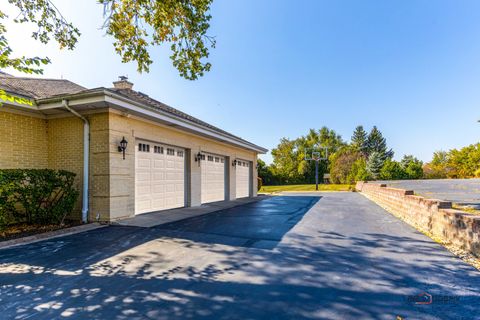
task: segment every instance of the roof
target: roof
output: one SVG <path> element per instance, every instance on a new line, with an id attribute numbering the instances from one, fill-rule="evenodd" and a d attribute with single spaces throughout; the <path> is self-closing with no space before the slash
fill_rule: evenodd
<path id="1" fill-rule="evenodd" d="M 13 93 L 36 100 L 37 105 L 41 106 L 49 100 L 73 99 L 77 96 L 85 94 L 103 94 L 111 92 L 132 102 L 140 105 L 145 109 L 150 109 L 184 121 L 186 121 L 220 134 L 229 137 L 246 144 L 254 148 L 266 152 L 266 149 L 255 145 L 250 142 L 210 124 L 163 103 L 150 97 L 146 94 L 131 89 L 123 88 L 104 88 L 104 87 L 89 89 L 67 80 L 61 79 L 48 79 L 36 78 L 16 77 L 0 71 L 0 88 Z"/>
<path id="2" fill-rule="evenodd" d="M 144 93 L 129 89 L 121 89 L 111 88 L 107 90 L 113 91 L 122 96 L 126 97 L 130 99 L 146 105 L 150 107 L 173 115 L 200 125 L 228 135 L 238 139 L 242 139 L 229 133 L 219 128 L 214 126 L 174 108 L 167 105 L 150 97 Z"/>
<path id="3" fill-rule="evenodd" d="M 76 93 L 87 89 L 86 88 L 68 80 L 62 79 L 48 79 L 36 78 L 18 77 L 12 76 L 3 72 L 0 72 L 0 88 L 28 97 L 35 99 L 40 99 L 60 95 Z"/>

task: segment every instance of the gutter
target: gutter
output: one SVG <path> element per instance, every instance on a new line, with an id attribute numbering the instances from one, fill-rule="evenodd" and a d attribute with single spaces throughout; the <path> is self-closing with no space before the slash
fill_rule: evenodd
<path id="1" fill-rule="evenodd" d="M 154 114 L 158 117 L 164 117 L 164 120 L 171 123 L 175 123 L 182 128 L 189 127 L 194 128 L 194 131 L 198 133 L 204 132 L 203 134 L 210 138 L 238 146 L 261 153 L 265 153 L 269 150 L 232 135 L 228 135 L 200 125 L 191 121 L 161 110 L 155 109 L 144 104 L 122 96 L 105 88 L 100 87 L 69 95 L 68 97 L 71 101 L 70 105 L 82 105 L 88 103 L 102 102 L 111 104 L 133 112 L 135 108 L 139 113 L 144 115 L 149 114 Z M 52 97 L 37 100 L 38 109 L 40 111 L 64 106 L 59 102 L 64 100 L 66 97 Z"/>
<path id="2" fill-rule="evenodd" d="M 88 220 L 89 200 L 89 152 L 90 138 L 89 140 L 90 132 L 90 128 L 89 121 L 84 117 L 76 111 L 71 108 L 68 103 L 68 100 L 63 99 L 62 104 L 67 110 L 79 118 L 84 121 L 83 134 L 83 179 L 82 202 L 82 222 L 87 224 Z"/>

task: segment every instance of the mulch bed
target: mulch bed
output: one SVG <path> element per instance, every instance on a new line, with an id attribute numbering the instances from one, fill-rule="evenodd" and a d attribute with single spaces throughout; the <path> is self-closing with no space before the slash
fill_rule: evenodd
<path id="1" fill-rule="evenodd" d="M 74 221 L 69 221 L 61 225 L 56 224 L 48 225 L 43 225 L 27 224 L 23 223 L 19 224 L 11 225 L 0 231 L 0 242 L 34 235 L 52 231 L 63 229 L 79 225 L 82 223 Z"/>

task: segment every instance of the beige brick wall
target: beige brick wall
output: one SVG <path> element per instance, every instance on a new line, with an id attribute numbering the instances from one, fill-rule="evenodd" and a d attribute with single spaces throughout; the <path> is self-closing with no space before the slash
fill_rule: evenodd
<path id="1" fill-rule="evenodd" d="M 193 155 L 201 151 L 214 153 L 230 157 L 230 161 L 227 165 L 231 168 L 231 160 L 238 158 L 252 161 L 254 165 L 254 193 L 256 197 L 256 171 L 255 167 L 257 154 L 251 151 L 235 147 L 169 127 L 160 125 L 132 117 L 127 117 L 114 113 L 110 113 L 109 120 L 110 142 L 110 203 L 111 219 L 113 220 L 134 215 L 135 203 L 135 139 L 142 139 L 182 147 L 191 150 L 191 188 L 192 192 L 190 202 L 192 206 L 200 206 L 201 192 L 201 169 L 193 159 Z M 118 144 L 124 136 L 129 143 L 126 153 L 126 159 L 122 160 L 122 154 L 118 152 Z M 235 199 L 235 169 L 230 169 L 230 200 Z"/>
<path id="2" fill-rule="evenodd" d="M 444 242 L 451 244 L 465 250 L 469 251 L 475 255 L 480 257 L 480 216 L 471 214 L 458 210 L 453 210 L 451 202 L 434 199 L 429 199 L 414 195 L 414 190 L 408 190 L 392 188 L 388 188 L 385 184 L 367 183 L 359 182 L 356 186 L 357 191 L 359 191 L 367 197 L 411 225 L 424 232 L 430 234 Z"/>
<path id="3" fill-rule="evenodd" d="M 0 164 L 0 168 L 4 169 L 9 168 L 46 168 L 48 165 L 48 152 L 46 148 L 47 142 L 47 122 L 45 119 L 12 113 L 0 109 L 0 137 L 1 141 Z"/>
<path id="4" fill-rule="evenodd" d="M 83 121 L 77 117 L 72 116 L 68 117 L 48 120 L 48 167 L 54 169 L 61 169 L 70 171 L 76 173 L 76 187 L 80 192 L 80 196 L 72 214 L 72 218 L 80 218 L 82 198 L 83 178 Z M 100 220 L 109 220 L 109 178 L 108 125 L 108 113 L 87 115 L 90 126 L 90 167 L 89 204 L 90 220 L 95 220 L 98 212 Z"/>
<path id="5" fill-rule="evenodd" d="M 256 196 L 256 153 L 178 130 L 173 128 L 136 118 L 106 112 L 87 116 L 90 123 L 90 203 L 89 218 L 92 222 L 98 217 L 102 221 L 118 219 L 134 215 L 135 205 L 135 139 L 143 139 L 181 147 L 191 151 L 190 164 L 191 168 L 190 185 L 191 190 L 190 205 L 197 206 L 201 204 L 201 167 L 194 161 L 193 156 L 200 151 L 219 154 L 228 157 L 229 185 L 230 200 L 235 199 L 235 169 L 231 165 L 231 161 L 236 158 L 252 161 L 254 166 L 253 192 Z M 75 116 L 47 120 L 28 116 L 4 112 L 0 111 L 0 134 L 3 146 L 0 155 L 0 168 L 46 168 L 67 170 L 76 173 L 76 186 L 81 193 L 71 218 L 80 218 L 82 198 L 81 194 L 83 181 L 83 121 Z M 129 143 L 126 154 L 126 160 L 122 160 L 122 154 L 118 152 L 118 145 L 124 135 Z"/>

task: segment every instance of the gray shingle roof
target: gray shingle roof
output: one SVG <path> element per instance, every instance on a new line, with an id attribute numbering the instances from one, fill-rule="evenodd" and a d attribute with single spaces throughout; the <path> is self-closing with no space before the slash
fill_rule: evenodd
<path id="1" fill-rule="evenodd" d="M 246 141 L 241 138 L 231 134 L 219 128 L 209 124 L 201 120 L 183 112 L 179 110 L 169 106 L 154 99 L 143 93 L 134 90 L 128 89 L 124 89 L 110 88 L 109 90 L 113 91 L 120 95 L 153 108 L 173 115 L 190 121 L 200 125 L 222 133 L 241 140 Z"/>
<path id="2" fill-rule="evenodd" d="M 26 96 L 31 98 L 38 99 L 46 98 L 59 95 L 76 93 L 85 90 L 86 88 L 67 80 L 61 79 L 46 79 L 34 78 L 16 77 L 0 72 L 0 88 Z"/>
<path id="3" fill-rule="evenodd" d="M 16 77 L 0 71 L 0 89 L 1 89 L 27 97 L 38 100 L 50 98 L 60 98 L 65 95 L 94 92 L 99 90 L 107 90 L 112 92 L 150 108 L 167 113 L 174 116 L 194 123 L 204 127 L 250 144 L 251 143 L 241 138 L 192 116 L 158 101 L 143 93 L 131 89 L 105 88 L 88 89 L 72 82 L 68 80 L 58 79 L 48 79 L 34 78 Z"/>

